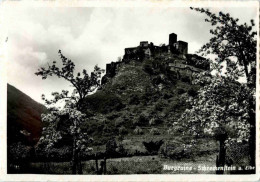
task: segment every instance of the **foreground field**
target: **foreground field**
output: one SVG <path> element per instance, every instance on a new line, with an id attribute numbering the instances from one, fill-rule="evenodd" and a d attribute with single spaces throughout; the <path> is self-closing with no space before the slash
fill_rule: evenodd
<path id="1" fill-rule="evenodd" d="M 198 171 L 197 166 L 201 165 L 211 166 L 215 166 L 215 162 L 216 154 L 207 155 L 200 157 L 195 160 L 185 159 L 187 160 L 173 160 L 157 157 L 159 156 L 139 156 L 123 158 L 111 159 L 107 159 L 107 174 L 201 174 L 199 173 L 206 174 L 215 174 L 215 171 Z M 52 174 L 71 174 L 70 167 L 70 162 L 52 162 L 50 163 L 31 163 L 29 167 L 30 171 L 27 172 L 31 173 Z M 96 174 L 95 161 L 93 160 L 83 162 L 83 174 Z M 184 170 L 178 169 L 174 170 L 164 170 L 164 165 L 178 167 L 193 167 L 192 170 Z"/>

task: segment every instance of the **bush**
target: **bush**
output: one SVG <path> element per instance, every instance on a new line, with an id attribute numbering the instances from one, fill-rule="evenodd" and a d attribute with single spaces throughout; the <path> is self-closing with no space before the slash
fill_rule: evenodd
<path id="1" fill-rule="evenodd" d="M 123 144 L 120 143 L 118 146 L 117 151 L 120 156 L 127 156 L 128 155 L 127 151 L 124 147 Z"/>
<path id="2" fill-rule="evenodd" d="M 35 148 L 36 160 L 47 162 L 48 161 L 52 161 L 61 162 L 70 160 L 72 156 L 72 149 L 71 147 L 67 145 L 57 146 L 47 149 L 45 144 L 42 143 L 42 144 L 37 145 Z"/>
<path id="3" fill-rule="evenodd" d="M 167 92 L 163 94 L 163 97 L 164 99 L 168 99 L 174 96 L 173 95 L 172 93 L 167 93 Z"/>
<path id="4" fill-rule="evenodd" d="M 162 111 L 164 106 L 164 102 L 162 101 L 160 101 L 156 103 L 155 108 L 156 111 Z"/>
<path id="5" fill-rule="evenodd" d="M 158 125 L 158 124 L 162 123 L 162 120 L 158 118 L 153 117 L 155 118 L 150 119 L 149 124 L 150 126 L 154 125 Z"/>
<path id="6" fill-rule="evenodd" d="M 148 60 L 144 62 L 143 66 L 143 70 L 146 72 L 151 75 L 155 72 L 153 72 L 153 67 L 150 60 Z"/>
<path id="7" fill-rule="evenodd" d="M 193 97 L 197 96 L 198 93 L 197 92 L 194 88 L 192 88 L 188 90 L 188 95 Z"/>
<path id="8" fill-rule="evenodd" d="M 154 135 L 160 135 L 160 133 L 158 129 L 159 128 L 152 128 L 150 131 L 151 134 Z"/>
<path id="9" fill-rule="evenodd" d="M 12 144 L 9 148 L 9 159 L 16 161 L 28 160 L 30 157 L 30 152 L 32 148 L 32 147 L 24 145 L 20 142 Z"/>
<path id="10" fill-rule="evenodd" d="M 185 76 L 181 78 L 182 81 L 187 83 L 191 83 L 191 81 L 189 77 L 187 76 Z"/>
<path id="11" fill-rule="evenodd" d="M 150 126 L 155 125 L 161 124 L 163 121 L 162 119 L 158 118 L 152 118 L 149 122 L 149 124 Z"/>
<path id="12" fill-rule="evenodd" d="M 177 93 L 180 95 L 186 92 L 185 91 L 185 90 L 181 88 L 177 90 Z"/>
<path id="13" fill-rule="evenodd" d="M 106 124 L 105 126 L 104 124 L 103 131 L 105 133 L 110 133 L 111 131 L 111 127 L 110 127 Z"/>
<path id="14" fill-rule="evenodd" d="M 170 71 L 168 75 L 169 79 L 173 82 L 171 83 L 175 83 L 176 85 L 176 79 L 180 78 L 179 77 L 179 76 L 178 72 L 174 71 Z"/>
<path id="15" fill-rule="evenodd" d="M 227 146 L 226 154 L 227 160 L 228 158 L 227 164 L 229 161 L 230 165 L 242 166 L 246 166 L 249 165 L 249 157 L 248 159 L 249 153 L 249 144 L 245 142 L 240 143 L 234 142 L 228 147 Z"/>
<path id="16" fill-rule="evenodd" d="M 127 129 L 123 126 L 119 128 L 119 133 L 120 135 L 124 135 L 128 134 L 128 133 Z"/>
<path id="17" fill-rule="evenodd" d="M 135 125 L 144 126 L 148 124 L 149 122 L 149 120 L 148 116 L 143 113 L 142 112 L 136 120 L 135 120 L 133 124 Z"/>
<path id="18" fill-rule="evenodd" d="M 120 126 L 124 123 L 124 119 L 121 117 L 117 118 L 115 121 L 115 125 L 116 127 Z"/>
<path id="19" fill-rule="evenodd" d="M 164 143 L 163 140 L 156 141 L 152 141 L 153 140 L 149 141 L 143 141 L 143 144 L 148 152 L 151 154 L 158 154 L 158 152 L 162 144 Z"/>
<path id="20" fill-rule="evenodd" d="M 159 85 L 160 83 L 164 83 L 163 82 L 160 76 L 155 76 L 157 77 L 153 78 L 152 83 L 156 85 Z"/>
<path id="21" fill-rule="evenodd" d="M 117 147 L 118 147 L 115 139 L 110 139 L 106 144 L 106 153 L 108 157 L 111 157 L 116 156 L 117 152 L 116 149 L 117 151 Z"/>
<path id="22" fill-rule="evenodd" d="M 107 117 L 107 119 L 112 120 L 113 120 L 119 117 L 119 114 L 114 112 L 112 112 L 106 115 Z"/>
<path id="23" fill-rule="evenodd" d="M 129 104 L 132 105 L 138 105 L 140 102 L 140 100 L 138 96 L 134 94 L 135 95 L 131 95 L 130 97 Z"/>
<path id="24" fill-rule="evenodd" d="M 135 134 L 140 135 L 144 134 L 143 130 L 138 126 L 137 126 L 134 131 Z"/>
<path id="25" fill-rule="evenodd" d="M 112 93 L 109 93 L 109 94 L 102 91 L 99 91 L 94 94 L 88 96 L 84 101 L 84 108 L 88 109 L 89 108 L 94 111 L 96 112 L 105 113 L 103 114 L 108 113 L 115 110 L 118 111 L 125 107 L 122 103 L 118 96 Z"/>
<path id="26" fill-rule="evenodd" d="M 196 153 L 199 152 L 194 150 L 198 150 L 195 147 L 189 144 L 177 143 L 174 144 L 169 146 L 169 144 L 167 147 L 167 144 L 162 145 L 159 151 L 159 154 L 163 155 L 165 157 L 173 159 L 193 158 Z"/>
<path id="27" fill-rule="evenodd" d="M 155 118 L 152 118 L 149 122 L 150 127 L 151 125 L 155 125 L 156 123 L 155 122 Z"/>

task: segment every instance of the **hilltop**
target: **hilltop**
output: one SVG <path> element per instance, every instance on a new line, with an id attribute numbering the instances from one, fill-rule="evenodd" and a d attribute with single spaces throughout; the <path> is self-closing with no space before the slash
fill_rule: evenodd
<path id="1" fill-rule="evenodd" d="M 95 140 L 89 145 L 94 149 L 92 157 L 97 153 L 104 154 L 107 149 L 107 144 L 111 146 L 111 141 L 114 141 L 122 147 L 114 146 L 113 150 L 121 150 L 120 154 L 115 154 L 121 156 L 152 155 L 145 147 L 143 143 L 152 140 L 162 141 L 165 143 L 174 141 L 178 145 L 182 144 L 185 139 L 181 136 L 171 134 L 170 130 L 172 123 L 178 120 L 182 114 L 189 106 L 185 101 L 191 96 L 196 96 L 200 85 L 193 85 L 194 74 L 209 69 L 209 64 L 206 59 L 194 54 L 188 54 L 188 43 L 181 41 L 177 41 L 177 34 L 170 34 L 169 39 L 169 45 L 163 45 L 157 46 L 147 41 L 141 41 L 139 46 L 125 49 L 125 54 L 122 60 L 107 64 L 106 69 L 106 74 L 103 76 L 101 86 L 95 93 L 88 95 L 82 103 L 81 111 L 87 115 L 87 120 L 81 125 L 82 130 Z M 69 155 L 71 138 L 65 137 L 56 144 L 53 150 L 54 153 L 52 159 L 56 160 L 55 156 L 59 150 L 66 153 L 62 156 L 60 160 L 66 160 L 66 155 Z"/>
<path id="2" fill-rule="evenodd" d="M 195 96 L 200 86 L 193 84 L 193 73 L 199 72 L 209 69 L 209 65 L 204 58 L 193 54 L 187 54 L 188 47 L 177 50 L 176 41 L 171 41 L 173 34 L 170 34 L 170 38 L 169 44 L 172 43 L 176 47 L 162 45 L 162 46 L 154 46 L 157 51 L 151 51 L 149 55 L 144 55 L 147 50 L 153 50 L 149 43 L 142 41 L 139 46 L 135 48 L 130 48 L 133 52 L 130 54 L 127 47 L 122 61 L 107 64 L 106 74 L 103 78 L 101 88 L 94 94 L 87 97 L 85 101 L 85 112 L 91 117 L 86 124 L 89 135 L 94 137 L 94 142 L 93 146 L 101 146 L 102 149 L 107 141 L 112 138 L 120 140 L 132 151 L 136 150 L 145 151 L 144 147 L 142 146 L 142 142 L 148 139 L 158 139 L 169 140 L 172 136 L 168 134 L 170 128 L 173 122 L 177 120 L 188 106 L 185 102 L 189 96 Z"/>

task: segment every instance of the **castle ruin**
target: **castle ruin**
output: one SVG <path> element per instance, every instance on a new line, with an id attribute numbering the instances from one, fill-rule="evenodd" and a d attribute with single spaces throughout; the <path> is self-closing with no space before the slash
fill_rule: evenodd
<path id="1" fill-rule="evenodd" d="M 169 64 L 170 69 L 179 73 L 180 74 L 192 75 L 192 73 L 198 73 L 204 70 L 209 70 L 209 64 L 206 59 L 202 57 L 195 54 L 188 54 L 188 43 L 184 41 L 176 39 L 178 34 L 172 33 L 169 36 L 169 41 L 168 45 L 163 44 L 159 46 L 154 45 L 152 42 L 145 41 L 141 41 L 138 47 L 133 47 L 125 48 L 125 53 L 123 57 L 122 61 L 116 62 L 112 62 L 106 65 L 106 77 L 110 78 L 114 77 L 117 71 L 122 64 L 127 64 L 133 60 L 137 61 L 141 61 L 145 58 L 151 58 L 162 54 L 167 55 L 168 58 L 171 58 L 173 55 L 178 57 L 181 59 L 176 59 L 172 58 Z"/>

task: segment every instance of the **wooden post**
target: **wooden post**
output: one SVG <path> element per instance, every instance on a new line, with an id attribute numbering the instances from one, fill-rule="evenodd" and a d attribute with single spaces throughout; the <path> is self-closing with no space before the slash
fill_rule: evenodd
<path id="1" fill-rule="evenodd" d="M 104 157 L 104 174 L 106 174 L 106 157 Z"/>
<path id="2" fill-rule="evenodd" d="M 78 153 L 78 174 L 83 174 L 82 168 L 81 157 L 80 150 Z"/>
<path id="3" fill-rule="evenodd" d="M 101 164 L 100 174 L 103 174 L 104 168 L 104 161 L 101 161 L 100 166 Z"/>
<path id="4" fill-rule="evenodd" d="M 220 138 L 219 143 L 219 155 L 217 156 L 216 167 L 223 167 L 224 169 L 226 154 L 225 144 L 224 141 L 225 143 L 225 138 L 223 137 L 224 138 Z M 222 171 L 223 170 L 218 170 L 217 169 L 216 174 L 224 174 L 224 170 Z"/>
<path id="5" fill-rule="evenodd" d="M 76 155 L 76 139 L 74 135 L 73 142 L 73 152 L 72 156 L 73 154 L 72 159 L 72 174 L 76 174 L 76 159 L 77 161 L 76 157 L 77 153 Z"/>
<path id="6" fill-rule="evenodd" d="M 96 172 L 98 175 L 99 171 L 98 166 L 98 162 L 97 155 L 95 153 L 95 158 L 96 168 Z"/>

